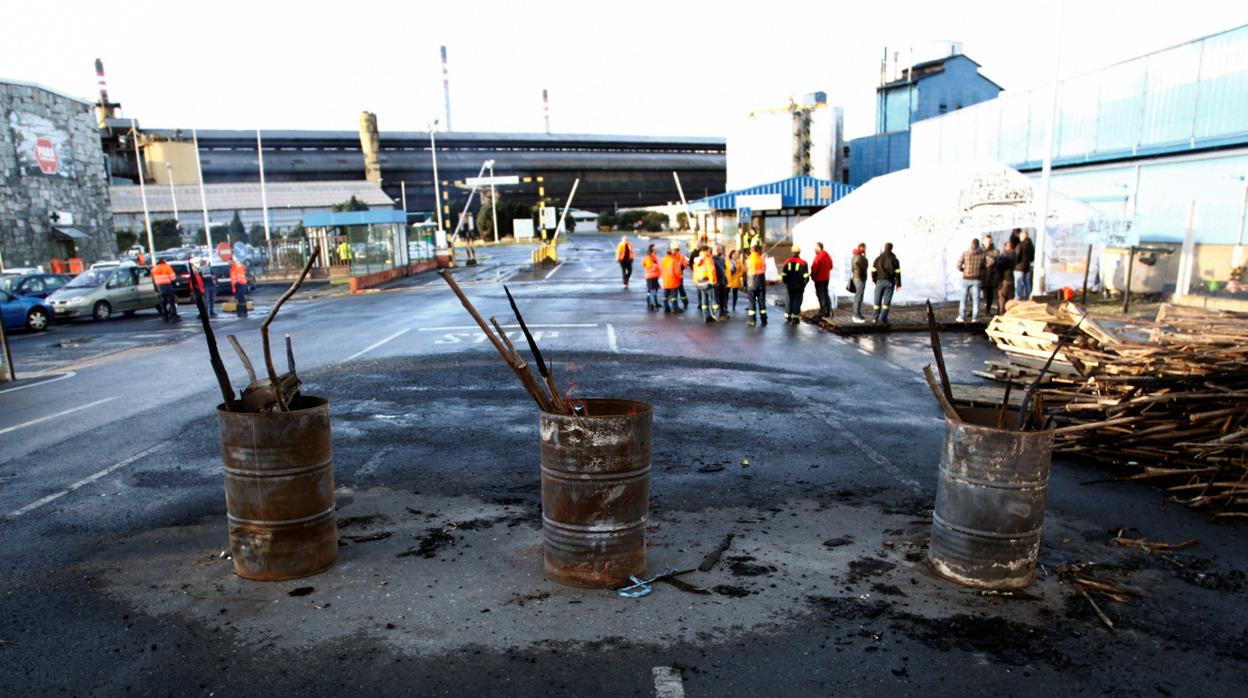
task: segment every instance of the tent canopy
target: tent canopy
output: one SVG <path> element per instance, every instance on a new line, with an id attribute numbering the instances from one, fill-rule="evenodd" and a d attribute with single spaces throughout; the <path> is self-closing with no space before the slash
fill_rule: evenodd
<path id="1" fill-rule="evenodd" d="M 971 240 L 991 234 L 999 249 L 1013 228 L 1035 228 L 1040 196 L 1039 183 L 998 161 L 934 165 L 903 170 L 873 179 L 835 203 L 794 227 L 794 243 L 813 254 L 814 243 L 822 242 L 834 261 L 832 288 L 843 288 L 847 282 L 852 249 L 860 242 L 866 243 L 869 260 L 881 253 L 884 243 L 892 242 L 902 270 L 902 288 L 895 297 L 894 303 L 914 303 L 926 300 L 957 300 L 962 291 L 957 263 L 962 252 L 969 248 Z M 1050 190 L 1048 206 L 1049 235 L 1045 249 L 1048 286 L 1081 285 L 1088 244 L 1117 244 L 1112 238 L 1123 236 L 1129 226 L 1123 221 L 1108 221 L 1102 212 L 1078 200 Z M 1096 279 L 1095 250 L 1091 278 Z"/>

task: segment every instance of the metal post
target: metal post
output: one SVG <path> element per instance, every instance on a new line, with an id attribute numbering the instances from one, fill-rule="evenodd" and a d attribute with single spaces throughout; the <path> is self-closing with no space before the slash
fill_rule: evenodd
<path id="1" fill-rule="evenodd" d="M 1195 233 L 1197 206 L 1197 201 L 1190 201 L 1179 265 L 1179 274 L 1176 282 L 1175 297 L 1182 297 L 1188 295 L 1191 287 L 1193 274 L 1195 270 Z"/>
<path id="2" fill-rule="evenodd" d="M 266 244 L 270 241 L 270 231 L 269 218 L 267 208 L 267 199 L 265 181 L 263 155 L 263 149 L 260 130 L 256 130 L 260 185 L 262 205 L 263 224 Z"/>
<path id="3" fill-rule="evenodd" d="M 491 182 L 491 204 L 493 224 L 494 238 L 495 243 L 498 244 L 499 238 L 496 203 L 497 199 L 496 186 Z M 495 176 L 493 167 L 494 161 L 489 160 L 490 177 L 493 178 Z"/>
<path id="4" fill-rule="evenodd" d="M 1245 223 L 1248 218 L 1248 173 L 1240 178 L 1245 182 L 1244 193 L 1239 220 L 1239 230 L 1238 241 L 1233 252 L 1232 267 L 1240 267 L 1243 263 L 1243 251 L 1245 231 Z"/>
<path id="5" fill-rule="evenodd" d="M 1089 244 L 1085 264 L 1085 272 L 1082 289 L 1081 300 L 1081 306 L 1086 307 L 1086 302 L 1090 269 L 1090 265 L 1092 257 L 1093 245 Z"/>
<path id="6" fill-rule="evenodd" d="M 406 194 L 405 181 L 400 181 L 401 195 L 401 203 L 402 209 L 405 215 L 404 225 L 406 229 L 407 221 L 407 205 Z"/>
<path id="7" fill-rule="evenodd" d="M 4 373 L 8 374 L 6 380 L 16 381 L 16 376 L 9 344 L 3 328 L 3 322 L 0 320 L 0 345 L 2 345 L 5 368 Z M 0 381 L 5 380 L 1 376 Z"/>
<path id="8" fill-rule="evenodd" d="M 138 142 L 138 136 L 135 119 L 131 118 L 131 131 L 136 161 L 137 170 L 144 216 L 145 225 L 152 265 L 156 265 L 157 257 L 154 242 L 149 209 L 146 194 L 144 178 L 144 170 Z"/>
<path id="9" fill-rule="evenodd" d="M 685 210 L 686 218 L 687 222 L 692 229 L 692 216 L 678 175 L 676 171 L 672 172 L 682 204 Z"/>
<path id="10" fill-rule="evenodd" d="M 440 47 L 443 77 L 444 97 L 447 126 L 448 132 L 452 130 L 451 111 L 449 92 L 449 76 L 447 62 L 447 54 L 446 45 Z"/>
<path id="11" fill-rule="evenodd" d="M 172 203 L 174 218 L 178 228 L 180 229 L 180 218 L 173 181 L 173 170 L 171 162 L 165 161 L 168 179 L 169 181 L 169 189 Z"/>
<path id="12" fill-rule="evenodd" d="M 443 225 L 441 195 L 437 166 L 435 128 L 439 122 L 435 120 L 432 124 L 428 124 L 431 146 L 432 163 L 435 193 L 435 210 L 438 228 L 435 237 L 435 255 L 444 257 L 446 249 L 446 235 Z"/>
<path id="13" fill-rule="evenodd" d="M 579 184 L 579 178 L 575 179 L 567 201 L 556 226 L 556 229 L 550 243 L 552 246 L 556 244 L 559 236 L 562 232 L 566 216 L 570 208 Z"/>
<path id="14" fill-rule="evenodd" d="M 209 251 L 209 259 L 211 259 L 211 252 L 213 248 L 211 237 L 209 217 L 204 186 L 202 167 L 200 159 L 197 136 L 197 132 L 193 129 L 192 134 L 196 162 L 198 182 L 203 219 L 205 239 L 206 245 Z"/>
<path id="15" fill-rule="evenodd" d="M 1057 130 L 1058 106 L 1060 88 L 1061 58 L 1065 3 L 1061 2 L 1059 6 L 1057 34 L 1055 44 L 1055 70 L 1049 120 L 1047 126 L 1046 143 L 1041 176 L 1041 190 L 1035 229 L 1035 261 L 1033 265 L 1033 295 L 1037 293 L 1043 294 L 1046 290 L 1045 248 L 1047 244 L 1048 230 L 1048 211 L 1051 183 L 1051 174 L 1055 135 Z"/>
<path id="16" fill-rule="evenodd" d="M 1123 308 L 1122 311 L 1124 315 L 1129 314 L 1130 304 L 1130 289 L 1133 271 L 1133 265 L 1136 252 L 1136 247 L 1132 245 L 1129 249 L 1129 254 L 1128 265 L 1124 290 Z"/>

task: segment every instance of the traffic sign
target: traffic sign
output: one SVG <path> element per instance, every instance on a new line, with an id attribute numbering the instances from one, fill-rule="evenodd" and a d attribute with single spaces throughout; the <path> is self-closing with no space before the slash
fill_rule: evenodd
<path id="1" fill-rule="evenodd" d="M 36 140 L 35 147 L 35 159 L 42 173 L 49 175 L 55 175 L 59 167 L 59 160 L 57 152 L 52 140 L 46 137 L 40 137 Z"/>

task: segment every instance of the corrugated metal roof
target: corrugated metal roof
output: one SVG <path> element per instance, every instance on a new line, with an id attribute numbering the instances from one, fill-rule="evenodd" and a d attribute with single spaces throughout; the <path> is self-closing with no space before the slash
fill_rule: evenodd
<path id="1" fill-rule="evenodd" d="M 406 224 L 406 213 L 393 209 L 378 209 L 367 211 L 356 211 L 310 214 L 304 217 L 303 224 L 307 227 L 330 227 L 373 224 L 390 223 L 399 223 Z"/>
<path id="2" fill-rule="evenodd" d="M 392 207 L 395 202 L 375 183 L 364 181 L 330 181 L 326 182 L 275 182 L 266 184 L 265 191 L 269 208 L 325 208 L 348 200 L 353 196 L 369 206 Z M 223 211 L 261 209 L 262 201 L 259 183 L 205 184 L 204 191 L 209 211 Z M 141 213 L 143 209 L 140 188 L 136 185 L 114 185 L 109 188 L 112 212 L 117 213 Z M 198 185 L 175 185 L 174 189 L 179 210 L 184 213 L 200 210 L 200 194 Z M 152 185 L 146 186 L 149 211 L 173 211 L 170 188 L 166 185 Z"/>
<path id="3" fill-rule="evenodd" d="M 842 198 L 853 190 L 851 186 L 829 180 L 803 175 L 713 196 L 691 203 L 691 208 L 704 206 L 716 210 L 735 210 L 737 195 L 781 194 L 783 208 L 812 207 L 825 207 Z"/>

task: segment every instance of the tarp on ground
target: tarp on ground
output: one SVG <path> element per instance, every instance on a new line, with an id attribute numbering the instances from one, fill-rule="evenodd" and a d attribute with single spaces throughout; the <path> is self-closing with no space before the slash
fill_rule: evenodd
<path id="1" fill-rule="evenodd" d="M 866 243 L 869 262 L 882 251 L 884 243 L 892 242 L 902 270 L 902 288 L 894 297 L 894 304 L 957 300 L 962 291 L 957 262 L 972 240 L 990 233 L 999 249 L 1013 228 L 1034 228 L 1040 196 L 1040 183 L 1001 163 L 992 161 L 915 167 L 875 178 L 794 227 L 793 238 L 807 260 L 813 259 L 815 242 L 822 242 L 834 261 L 831 288 L 843 294 L 849 275 L 852 250 L 860 241 Z M 1102 211 L 1051 189 L 1048 204 L 1049 235 L 1045 244 L 1046 284 L 1049 288 L 1082 286 L 1088 244 L 1094 245 L 1090 283 L 1095 285 L 1100 248 L 1130 245 L 1129 221 L 1108 218 Z M 818 308 L 811 283 L 802 309 Z M 871 302 L 869 285 L 866 305 Z"/>

